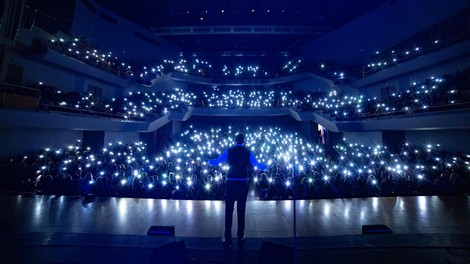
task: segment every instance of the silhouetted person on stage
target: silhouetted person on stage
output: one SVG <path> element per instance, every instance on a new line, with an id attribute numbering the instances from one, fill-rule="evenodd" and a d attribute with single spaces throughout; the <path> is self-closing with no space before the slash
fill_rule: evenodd
<path id="1" fill-rule="evenodd" d="M 216 166 L 222 163 L 226 162 L 229 166 L 227 177 L 227 181 L 225 193 L 225 231 L 221 242 L 225 245 L 231 245 L 231 233 L 233 213 L 235 201 L 237 202 L 238 229 L 237 232 L 238 241 L 241 242 L 245 239 L 244 229 L 245 231 L 245 215 L 246 203 L 249 187 L 248 169 L 250 164 L 263 171 L 267 169 L 266 165 L 258 162 L 253 153 L 247 148 L 243 146 L 244 140 L 244 134 L 241 133 L 237 134 L 235 139 L 236 145 L 225 150 L 218 158 L 209 160 L 208 163 L 211 166 Z"/>

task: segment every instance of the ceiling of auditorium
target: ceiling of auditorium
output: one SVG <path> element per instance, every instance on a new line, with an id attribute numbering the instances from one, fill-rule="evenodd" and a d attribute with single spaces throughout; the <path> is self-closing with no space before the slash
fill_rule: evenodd
<path id="1" fill-rule="evenodd" d="M 170 29 L 196 27 L 200 29 L 221 26 L 253 26 L 265 26 L 268 30 L 280 27 L 287 30 L 302 27 L 302 33 L 288 33 L 260 34 L 251 32 L 231 34 L 197 34 L 193 33 L 175 34 L 161 34 L 160 36 L 175 44 L 187 55 L 197 55 L 209 60 L 213 60 L 222 57 L 227 61 L 234 59 L 238 61 L 255 62 L 262 64 L 270 63 L 274 60 L 279 61 L 280 57 L 294 58 L 300 55 L 300 47 L 309 42 L 371 11 L 388 2 L 390 0 L 364 0 L 358 1 L 342 0 L 200 0 L 96 0 L 97 3 L 117 14 L 156 33 L 166 32 Z"/>

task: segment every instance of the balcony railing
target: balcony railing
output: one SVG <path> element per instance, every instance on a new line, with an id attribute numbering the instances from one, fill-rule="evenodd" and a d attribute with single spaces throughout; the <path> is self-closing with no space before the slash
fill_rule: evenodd
<path id="1" fill-rule="evenodd" d="M 41 93 L 40 90 L 11 84 L 4 83 L 0 83 L 0 95 L 1 97 L 0 106 L 4 108 L 19 108 L 32 109 L 37 110 L 39 106 L 39 102 Z"/>

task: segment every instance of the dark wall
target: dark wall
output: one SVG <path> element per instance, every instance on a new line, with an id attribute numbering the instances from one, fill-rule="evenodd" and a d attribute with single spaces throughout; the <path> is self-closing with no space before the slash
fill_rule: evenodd
<path id="1" fill-rule="evenodd" d="M 105 131 L 84 131 L 83 134 L 83 138 L 82 142 L 84 147 L 89 147 L 93 149 L 98 149 L 103 148 L 104 144 Z"/>
<path id="2" fill-rule="evenodd" d="M 140 133 L 140 139 L 147 147 L 146 146 L 147 154 L 149 155 L 153 155 L 157 153 L 156 137 L 157 133 L 154 131 L 152 132 L 144 132 Z"/>
<path id="3" fill-rule="evenodd" d="M 393 153 L 399 153 L 402 145 L 404 144 L 406 140 L 404 131 L 382 131 L 382 135 L 383 145 L 388 147 L 387 148 Z"/>
<path id="4" fill-rule="evenodd" d="M 172 122 L 169 122 L 169 123 L 155 131 L 155 145 L 156 151 L 159 151 L 167 147 L 173 143 L 172 130 Z"/>
<path id="5" fill-rule="evenodd" d="M 343 133 L 339 132 L 335 132 L 327 131 L 326 136 L 326 142 L 325 147 L 326 153 L 332 157 L 333 159 L 337 158 L 337 153 L 334 148 L 334 146 L 343 141 Z"/>

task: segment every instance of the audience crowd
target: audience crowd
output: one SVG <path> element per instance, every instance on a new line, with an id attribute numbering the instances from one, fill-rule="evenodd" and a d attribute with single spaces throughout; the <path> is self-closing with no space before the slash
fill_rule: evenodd
<path id="1" fill-rule="evenodd" d="M 236 66 L 224 64 L 214 68 L 209 62 L 193 56 L 189 58 L 182 57 L 178 60 L 170 59 L 163 59 L 159 62 L 142 64 L 135 62 L 126 62 L 113 55 L 112 52 L 103 52 L 88 41 L 84 39 L 72 38 L 67 39 L 59 38 L 47 42 L 43 46 L 49 49 L 54 50 L 73 58 L 79 60 L 99 69 L 115 74 L 120 77 L 125 78 L 133 78 L 139 83 L 146 85 L 150 85 L 153 80 L 165 74 L 176 72 L 187 74 L 194 76 L 206 77 L 218 79 L 225 79 L 229 78 L 236 79 L 261 79 L 272 78 L 280 75 L 294 74 L 300 60 L 296 60 L 296 64 L 290 61 L 278 73 L 262 70 L 258 65 Z"/>
<path id="2" fill-rule="evenodd" d="M 103 52 L 97 47 L 84 39 L 72 38 L 68 39 L 60 38 L 56 40 L 54 39 L 44 44 L 46 48 L 57 51 L 73 58 L 79 60 L 99 69 L 113 73 L 120 77 L 130 77 L 134 76 L 134 72 L 133 65 L 127 64 L 119 59 L 110 52 Z"/>
<path id="3" fill-rule="evenodd" d="M 456 45 L 461 42 L 468 40 L 470 36 L 470 31 L 466 30 L 461 30 L 461 26 L 468 28 L 469 21 L 465 18 L 469 16 L 466 12 L 462 12 L 435 25 L 418 33 L 386 50 L 377 50 L 373 56 L 369 60 L 368 65 L 364 66 L 362 70 L 362 77 L 382 70 L 386 68 L 392 67 L 404 62 L 412 60 L 418 57 L 449 46 Z"/>
<path id="4" fill-rule="evenodd" d="M 249 108 L 254 109 L 288 107 L 298 111 L 313 111 L 333 120 L 342 121 L 349 121 L 362 119 L 456 109 L 470 107 L 470 68 L 452 75 L 447 75 L 440 77 L 431 77 L 421 82 L 413 82 L 408 89 L 401 91 L 389 91 L 388 96 L 368 98 L 362 95 L 350 95 L 334 90 L 328 93 L 324 92 L 278 90 L 244 89 L 231 90 L 218 88 L 212 89 L 191 89 L 185 90 L 177 88 L 167 91 L 143 92 L 139 91 L 131 92 L 126 96 L 117 98 L 105 99 L 90 93 L 81 95 L 75 92 L 65 93 L 54 87 L 43 84 L 35 84 L 31 87 L 41 90 L 40 108 L 46 110 L 65 111 L 127 119 L 153 120 L 170 110 L 177 111 L 190 106 L 208 108 Z"/>
<path id="5" fill-rule="evenodd" d="M 310 143 L 295 132 L 277 127 L 244 127 L 247 147 L 254 152 L 258 160 L 268 165 L 268 171 L 260 171 L 256 168 L 250 168 L 251 183 L 259 199 L 293 199 L 295 194 L 297 199 L 425 195 L 461 195 L 469 192 L 470 155 L 448 152 L 435 145 L 420 146 L 405 143 L 399 153 L 393 153 L 385 146 L 368 146 L 349 143 L 344 139 L 336 144 L 328 154 L 324 145 Z M 52 195 L 66 195 L 134 197 L 173 199 L 191 199 L 218 200 L 224 198 L 224 188 L 228 168 L 226 164 L 215 167 L 209 167 L 206 160 L 218 156 L 224 149 L 233 144 L 236 131 L 230 128 L 197 129 L 191 126 L 169 145 L 151 156 L 143 143 L 108 143 L 104 148 L 96 149 L 84 146 L 79 140 L 75 144 L 59 149 L 45 148 L 35 153 L 1 161 L 0 188 L 13 192 Z"/>
<path id="6" fill-rule="evenodd" d="M 295 196 L 301 199 L 422 195 L 461 195 L 470 192 L 468 173 L 470 169 L 470 155 L 449 152 L 436 145 L 403 144 L 400 152 L 395 153 L 385 146 L 369 146 L 342 141 L 327 149 L 323 143 L 313 144 L 286 128 L 257 126 L 244 128 L 246 144 L 261 162 L 268 164 L 267 172 L 251 168 L 251 183 L 259 199 L 291 199 Z M 0 160 L 0 188 L 11 192 L 56 195 L 139 197 L 171 199 L 224 199 L 227 165 L 209 167 L 206 160 L 218 156 L 224 149 L 233 144 L 235 132 L 231 127 L 207 129 L 189 127 L 181 136 L 155 154 L 142 143 L 108 143 L 104 148 L 98 149 L 85 146 L 79 141 L 60 149 L 45 148 L 33 154 L 29 153 L 15 158 Z M 164 91 L 134 91 L 118 98 L 104 98 L 95 93 L 62 92 L 59 88 L 40 83 L 31 86 L 40 91 L 40 110 L 70 112 L 129 120 L 154 120 L 169 111 L 180 111 L 188 107 L 265 109 L 286 107 L 299 111 L 313 111 L 335 121 L 347 121 L 466 108 L 470 106 L 470 68 L 456 73 L 414 82 L 405 90 L 389 90 L 379 98 L 348 94 L 336 90 L 325 92 L 252 89 L 175 89 Z M 301 71 L 314 72 L 299 58 L 293 59 L 278 71 L 267 71 L 256 65 L 245 66 L 215 65 L 196 57 L 176 60 L 168 59 L 146 65 L 124 62 L 110 52 L 104 52 L 84 39 L 59 39 L 48 42 L 43 46 L 123 78 L 132 78 L 146 86 L 161 75 L 175 72 L 211 78 L 246 79 L 273 78 Z M 460 38 L 448 38 L 424 31 L 414 38 L 425 37 L 422 45 L 402 43 L 388 51 L 379 52 L 362 71 L 362 77 L 468 38 L 466 33 L 454 33 Z M 338 78 L 343 78 L 345 73 L 340 73 Z"/>

